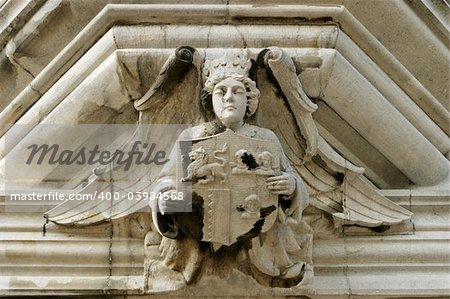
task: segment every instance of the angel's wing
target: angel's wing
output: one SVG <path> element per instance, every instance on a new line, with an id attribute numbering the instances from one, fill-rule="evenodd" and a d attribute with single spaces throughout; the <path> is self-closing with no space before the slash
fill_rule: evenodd
<path id="1" fill-rule="evenodd" d="M 412 213 L 394 203 L 382 195 L 363 175 L 364 169 L 356 166 L 339 155 L 319 134 L 311 114 L 318 108 L 306 95 L 298 78 L 295 66 L 291 58 L 282 50 L 278 48 L 270 48 L 261 52 L 258 58 L 259 65 L 265 68 L 258 71 L 258 79 L 261 96 L 258 114 L 258 124 L 274 131 L 280 139 L 287 156 L 306 184 L 312 205 L 331 214 L 337 223 L 344 224 L 354 224 L 371 227 L 396 224 L 410 218 Z M 272 84 L 264 84 L 261 79 Z"/>
<path id="2" fill-rule="evenodd" d="M 201 118 L 198 106 L 200 87 L 200 73 L 198 69 L 201 65 L 198 51 L 192 48 L 185 46 L 177 48 L 163 66 L 157 78 L 146 94 L 134 103 L 135 107 L 139 112 L 139 124 L 133 135 L 126 140 L 121 141 L 123 145 L 120 149 L 124 152 L 130 152 L 135 141 L 157 141 L 158 146 L 170 150 L 184 127 L 178 126 L 164 127 L 164 124 L 190 124 L 198 122 Z M 75 225 L 88 225 L 122 217 L 148 207 L 149 200 L 136 200 L 138 196 L 137 192 L 150 191 L 160 169 L 156 167 L 140 168 L 131 171 L 124 169 L 124 165 L 111 164 L 107 168 L 97 168 L 84 185 L 71 192 L 97 195 L 97 200 L 85 201 L 66 201 L 43 215 L 49 220 L 58 224 Z M 116 192 L 119 196 L 110 200 L 98 199 L 98 195 L 103 192 L 111 194 Z M 151 125 L 162 124 L 157 128 Z M 168 130 L 173 131 L 169 135 Z"/>

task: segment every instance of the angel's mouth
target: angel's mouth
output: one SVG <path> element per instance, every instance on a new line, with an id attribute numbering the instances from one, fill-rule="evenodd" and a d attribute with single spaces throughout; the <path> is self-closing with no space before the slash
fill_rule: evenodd
<path id="1" fill-rule="evenodd" d="M 235 106 L 229 105 L 230 106 L 226 106 L 225 109 L 225 110 L 230 109 L 236 110 L 237 108 Z"/>

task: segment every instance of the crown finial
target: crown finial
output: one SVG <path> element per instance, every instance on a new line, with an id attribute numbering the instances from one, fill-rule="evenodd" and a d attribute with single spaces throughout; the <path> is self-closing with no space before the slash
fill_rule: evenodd
<path id="1" fill-rule="evenodd" d="M 250 60 L 248 59 L 245 51 L 238 51 L 240 52 L 232 51 L 227 51 L 222 57 L 215 59 L 206 61 L 203 71 L 204 79 L 205 82 L 210 81 L 215 81 L 219 78 L 223 78 L 233 76 L 244 77 L 248 77 L 250 69 L 252 65 Z"/>

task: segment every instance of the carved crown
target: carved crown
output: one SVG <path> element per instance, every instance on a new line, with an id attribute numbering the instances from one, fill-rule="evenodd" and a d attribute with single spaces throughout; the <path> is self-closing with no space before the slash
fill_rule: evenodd
<path id="1" fill-rule="evenodd" d="M 209 60 L 205 61 L 203 73 L 205 84 L 209 81 L 214 81 L 219 78 L 222 78 L 230 76 L 239 76 L 248 77 L 250 69 L 252 65 L 250 60 L 247 57 L 246 51 L 242 51 L 236 52 L 228 51 L 221 57 L 217 59 Z"/>

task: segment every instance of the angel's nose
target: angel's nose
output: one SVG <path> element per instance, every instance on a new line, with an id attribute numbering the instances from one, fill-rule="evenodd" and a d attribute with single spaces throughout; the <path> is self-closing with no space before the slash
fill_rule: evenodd
<path id="1" fill-rule="evenodd" d="M 233 100 L 233 96 L 232 89 L 230 88 L 228 88 L 224 96 L 223 97 L 224 102 L 228 102 Z"/>

